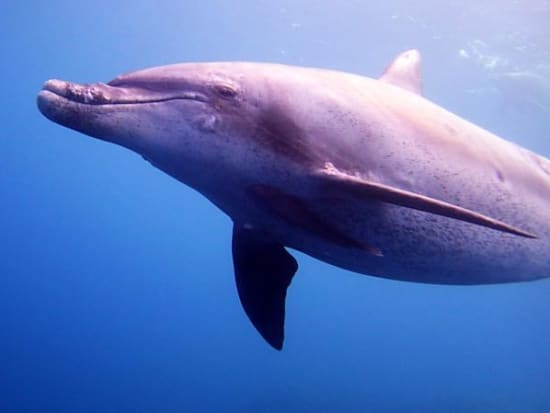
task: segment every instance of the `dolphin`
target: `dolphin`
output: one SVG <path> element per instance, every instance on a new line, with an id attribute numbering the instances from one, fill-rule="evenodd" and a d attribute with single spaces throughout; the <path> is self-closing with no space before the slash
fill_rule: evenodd
<path id="1" fill-rule="evenodd" d="M 58 80 L 47 80 L 37 99 L 39 110 L 50 120 L 96 138 L 126 147 L 141 155 L 154 166 L 204 195 L 233 220 L 232 256 L 238 293 L 246 314 L 263 338 L 278 351 L 283 347 L 286 292 L 299 265 L 286 248 L 294 249 L 327 263 L 362 274 L 412 282 L 461 285 L 501 283 L 533 280 L 550 276 L 550 160 L 494 135 L 422 97 L 419 52 L 411 49 L 397 56 L 378 80 L 336 71 L 271 64 L 240 62 L 188 63 L 157 67 L 124 74 L 107 83 L 81 84 Z"/>

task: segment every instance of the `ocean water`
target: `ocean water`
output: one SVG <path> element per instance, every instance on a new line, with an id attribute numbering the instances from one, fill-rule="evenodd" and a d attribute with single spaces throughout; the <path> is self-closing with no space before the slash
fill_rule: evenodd
<path id="1" fill-rule="evenodd" d="M 295 253 L 301 266 L 288 293 L 285 349 L 281 353 L 271 349 L 253 329 L 240 306 L 233 278 L 230 247 L 231 221 L 197 193 L 159 172 L 130 151 L 90 138 L 49 122 L 36 110 L 36 94 L 46 79 L 57 78 L 82 82 L 107 81 L 123 71 L 183 61 L 240 60 L 265 61 L 337 69 L 376 77 L 400 51 L 417 47 L 423 55 L 423 83 L 426 97 L 487 129 L 550 158 L 550 2 L 541 0 L 511 1 L 309 1 L 112 1 L 76 2 L 53 0 L 3 3 L 0 18 L 1 77 L 0 196 L 0 413 L 39 412 L 224 412 L 257 413 L 454 412 L 550 413 L 550 279 L 522 284 L 459 287 L 412 284 L 354 274 Z"/>

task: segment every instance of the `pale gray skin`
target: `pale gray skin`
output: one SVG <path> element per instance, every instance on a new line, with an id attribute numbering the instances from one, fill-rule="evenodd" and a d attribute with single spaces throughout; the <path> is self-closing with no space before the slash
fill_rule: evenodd
<path id="1" fill-rule="evenodd" d="M 38 98 L 39 108 L 50 120 L 140 153 L 155 166 L 198 191 L 229 215 L 236 225 L 274 243 L 293 248 L 325 262 L 363 274 L 417 282 L 448 284 L 482 284 L 532 280 L 550 276 L 550 161 L 494 135 L 441 108 L 420 95 L 419 56 L 415 50 L 399 55 L 379 80 L 334 71 L 255 63 L 216 63 L 182 64 L 154 68 L 123 75 L 108 84 L 81 85 L 55 80 L 46 83 Z M 364 180 L 419 194 L 467 209 L 519 230 L 514 233 L 390 203 L 355 189 Z"/>

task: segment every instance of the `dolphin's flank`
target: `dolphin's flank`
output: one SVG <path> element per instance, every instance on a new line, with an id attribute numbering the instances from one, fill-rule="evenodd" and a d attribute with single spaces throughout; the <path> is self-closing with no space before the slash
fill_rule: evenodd
<path id="1" fill-rule="evenodd" d="M 341 72 L 269 64 L 234 62 L 181 64 L 147 69 L 120 76 L 107 83 L 79 84 L 57 80 L 47 81 L 38 96 L 38 108 L 50 120 L 94 137 L 123 146 L 137 152 L 156 167 L 205 195 L 234 221 L 232 249 L 237 288 L 244 310 L 261 335 L 277 350 L 283 347 L 286 291 L 299 265 L 286 248 L 293 248 L 325 262 L 360 273 L 406 281 L 446 284 L 479 284 L 527 281 L 550 276 L 550 160 L 502 139 L 421 97 L 420 54 L 414 49 L 398 55 L 378 80 Z"/>

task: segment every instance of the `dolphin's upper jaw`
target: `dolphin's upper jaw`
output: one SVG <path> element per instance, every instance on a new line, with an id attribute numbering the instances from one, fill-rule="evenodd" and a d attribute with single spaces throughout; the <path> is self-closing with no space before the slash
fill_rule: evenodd
<path id="1" fill-rule="evenodd" d="M 178 99 L 187 100 L 206 101 L 206 97 L 200 93 L 192 91 L 175 91 L 155 92 L 138 88 L 132 88 L 113 86 L 110 84 L 101 83 L 87 84 L 80 84 L 54 79 L 47 81 L 43 86 L 42 90 L 39 94 L 39 107 L 41 100 L 47 100 L 48 97 L 53 98 L 52 94 L 71 102 L 88 105 L 140 104 L 147 103 L 160 102 Z"/>
<path id="2" fill-rule="evenodd" d="M 117 99 L 115 99 L 117 93 L 113 90 L 108 90 L 108 86 L 102 83 L 90 84 L 83 84 L 85 85 L 54 79 L 47 81 L 43 86 L 43 88 L 39 95 L 46 95 L 53 94 L 72 102 L 91 105 L 98 105 L 114 103 Z"/>

